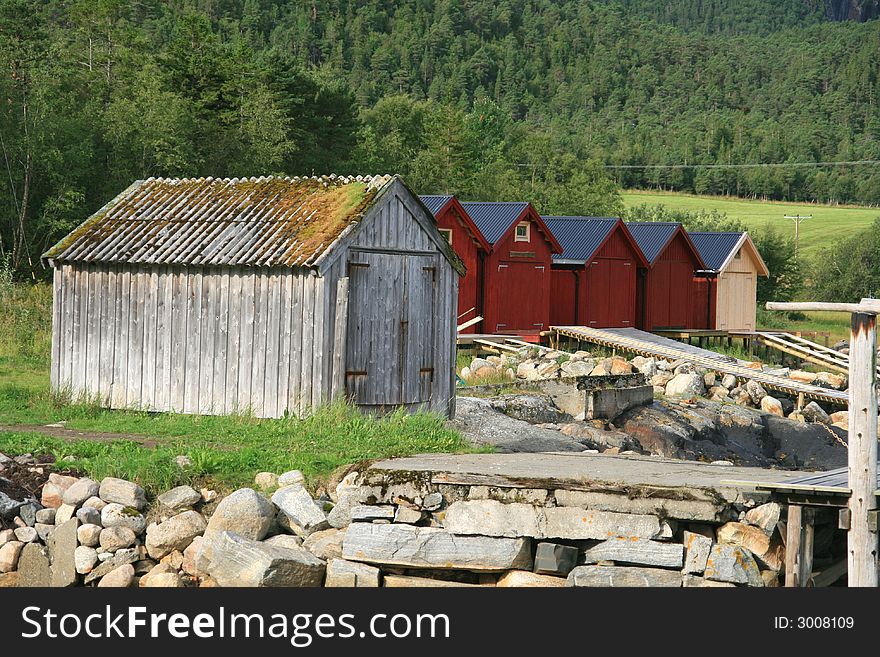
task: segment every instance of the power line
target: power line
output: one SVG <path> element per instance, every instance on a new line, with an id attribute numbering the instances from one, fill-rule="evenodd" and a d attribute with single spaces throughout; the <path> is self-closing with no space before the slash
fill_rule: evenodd
<path id="1" fill-rule="evenodd" d="M 880 160 L 872 159 L 870 160 L 830 161 L 804 162 L 764 163 L 718 164 L 651 164 L 637 165 L 629 164 L 625 165 L 603 164 L 603 168 L 616 169 L 720 169 L 729 168 L 733 169 L 742 168 L 776 168 L 799 167 L 846 166 L 879 165 Z M 531 165 L 518 165 L 522 167 Z"/>

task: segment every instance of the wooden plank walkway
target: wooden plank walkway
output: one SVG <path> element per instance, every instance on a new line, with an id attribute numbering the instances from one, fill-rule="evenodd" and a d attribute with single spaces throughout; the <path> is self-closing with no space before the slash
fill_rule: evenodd
<path id="1" fill-rule="evenodd" d="M 723 374 L 731 374 L 741 381 L 755 380 L 766 389 L 779 391 L 796 397 L 801 394 L 806 399 L 822 401 L 844 407 L 848 406 L 848 393 L 803 383 L 749 368 L 734 358 L 640 330 L 629 328 L 597 329 L 583 326 L 553 326 L 549 329 L 559 335 L 623 351 L 670 360 L 686 360 Z"/>

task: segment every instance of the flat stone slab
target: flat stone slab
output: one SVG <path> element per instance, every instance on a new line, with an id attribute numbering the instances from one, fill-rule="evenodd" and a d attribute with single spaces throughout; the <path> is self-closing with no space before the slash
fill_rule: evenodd
<path id="1" fill-rule="evenodd" d="M 475 535 L 515 538 L 519 537 L 568 539 L 572 540 L 599 539 L 620 536 L 644 538 L 655 538 L 664 534 L 664 528 L 656 516 L 586 510 L 574 507 L 545 508 L 521 503 L 506 504 L 495 500 L 456 501 L 448 508 L 443 522 L 445 530 L 458 535 Z"/>
<path id="2" fill-rule="evenodd" d="M 618 566 L 585 565 L 576 567 L 569 575 L 567 581 L 567 586 L 580 587 L 623 587 L 627 588 L 636 587 L 682 587 L 682 574 L 676 571 L 653 568 Z"/>
<path id="3" fill-rule="evenodd" d="M 803 473 L 750 467 L 724 466 L 693 461 L 641 456 L 549 452 L 545 453 L 476 454 L 446 454 L 424 455 L 380 461 L 373 464 L 367 474 L 404 471 L 427 474 L 436 483 L 457 483 L 534 488 L 568 488 L 576 490 L 600 490 L 653 487 L 662 498 L 664 489 L 686 488 L 716 491 L 728 501 L 766 498 L 766 494 L 755 493 L 750 487 L 726 482 L 747 482 L 780 483 L 804 477 Z M 666 494 L 676 500 L 675 490 Z"/>
<path id="4" fill-rule="evenodd" d="M 442 529 L 417 527 L 411 525 L 391 524 L 354 523 L 348 528 L 343 544 L 343 558 L 352 561 L 420 568 L 436 568 L 478 571 L 499 571 L 513 569 L 532 570 L 531 541 L 526 538 L 494 538 L 483 536 L 456 536 Z"/>
<path id="5" fill-rule="evenodd" d="M 584 563 L 588 564 L 597 563 L 601 561 L 611 561 L 629 564 L 681 569 L 683 565 L 685 548 L 682 544 L 672 543 L 662 543 L 648 540 L 624 538 L 612 538 L 586 550 L 584 556 Z"/>

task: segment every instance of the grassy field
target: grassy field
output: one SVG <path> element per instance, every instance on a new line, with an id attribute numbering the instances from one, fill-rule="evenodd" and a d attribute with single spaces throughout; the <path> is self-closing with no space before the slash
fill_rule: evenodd
<path id="1" fill-rule="evenodd" d="M 418 453 L 468 451 L 471 447 L 437 415 L 396 413 L 381 420 L 363 416 L 354 408 L 343 403 L 327 406 L 308 418 L 259 419 L 247 416 L 221 417 L 106 410 L 90 400 L 72 400 L 50 393 L 48 376 L 51 318 L 51 290 L 46 286 L 0 284 L 0 425 L 12 426 L 14 431 L 0 431 L 0 452 L 46 454 L 95 478 L 117 476 L 137 481 L 155 493 L 181 483 L 205 483 L 224 490 L 252 483 L 257 471 L 281 472 L 300 468 L 310 481 L 323 479 L 339 467 L 365 460 Z M 126 434 L 130 439 L 102 440 L 72 440 L 29 430 L 17 430 L 23 425 L 43 425 L 62 423 L 64 428 L 84 432 Z M 182 454 L 191 464 L 182 469 L 175 461 Z"/>
<path id="2" fill-rule="evenodd" d="M 751 227 L 762 228 L 770 224 L 793 235 L 794 225 L 792 221 L 784 219 L 785 215 L 810 215 L 814 218 L 801 222 L 800 247 L 804 256 L 815 255 L 831 239 L 839 239 L 870 227 L 874 220 L 880 216 L 880 209 L 854 206 L 836 206 L 759 201 L 727 197 L 699 196 L 676 193 L 631 190 L 621 193 L 626 207 L 661 204 L 669 208 L 687 211 L 717 210 L 733 218 L 741 220 Z"/>

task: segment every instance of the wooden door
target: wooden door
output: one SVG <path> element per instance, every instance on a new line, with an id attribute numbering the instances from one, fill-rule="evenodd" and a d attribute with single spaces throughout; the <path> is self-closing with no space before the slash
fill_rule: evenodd
<path id="1" fill-rule="evenodd" d="M 494 330 L 500 332 L 525 331 L 538 331 L 546 329 L 549 318 L 546 311 L 549 307 L 545 292 L 549 287 L 547 278 L 550 274 L 547 267 L 531 262 L 510 262 L 498 264 L 497 280 L 498 316 Z"/>
<path id="2" fill-rule="evenodd" d="M 601 258 L 591 262 L 588 270 L 587 283 L 587 302 L 585 312 L 586 325 L 597 328 L 620 327 L 630 327 L 634 325 L 635 299 L 635 269 L 629 260 Z"/>
<path id="3" fill-rule="evenodd" d="M 392 406 L 422 402 L 430 399 L 433 377 L 434 315 L 436 300 L 436 256 L 353 251 L 348 261 L 349 297 L 346 349 L 346 393 L 356 404 L 374 406 Z"/>

